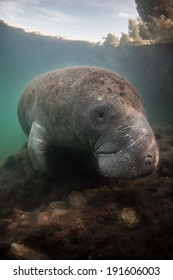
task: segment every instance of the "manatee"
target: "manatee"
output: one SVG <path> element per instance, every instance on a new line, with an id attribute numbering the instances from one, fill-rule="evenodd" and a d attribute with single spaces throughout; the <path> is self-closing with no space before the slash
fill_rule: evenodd
<path id="1" fill-rule="evenodd" d="M 80 66 L 55 70 L 45 73 L 33 80 L 25 90 L 20 99 L 18 107 L 18 114 L 20 123 L 23 130 L 28 137 L 28 151 L 34 168 L 41 173 L 46 175 L 51 176 L 51 169 L 46 154 L 49 147 L 53 147 L 54 153 L 61 162 L 61 155 L 64 153 L 67 157 L 70 152 L 74 155 L 79 155 L 78 159 L 80 162 L 80 155 L 86 155 L 89 160 L 89 164 L 93 165 L 96 172 L 108 178 L 117 180 L 130 179 L 147 176 L 153 173 L 157 167 L 159 156 L 158 146 L 155 139 L 152 129 L 146 117 L 142 103 L 139 96 L 131 84 L 125 79 L 116 73 L 107 69 L 96 67 Z"/>

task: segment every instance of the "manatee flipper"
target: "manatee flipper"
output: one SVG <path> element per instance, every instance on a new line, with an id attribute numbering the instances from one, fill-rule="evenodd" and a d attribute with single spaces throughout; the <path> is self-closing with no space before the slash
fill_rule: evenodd
<path id="1" fill-rule="evenodd" d="M 50 173 L 47 164 L 46 156 L 46 152 L 49 140 L 49 136 L 45 129 L 42 126 L 35 122 L 33 122 L 32 125 L 29 136 L 28 143 L 28 150 L 34 169 L 44 174 L 50 175 L 48 174 Z"/>

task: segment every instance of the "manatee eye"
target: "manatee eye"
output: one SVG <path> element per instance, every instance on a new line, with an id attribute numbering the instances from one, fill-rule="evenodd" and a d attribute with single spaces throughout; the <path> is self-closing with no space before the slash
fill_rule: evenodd
<path id="1" fill-rule="evenodd" d="M 110 108 L 106 106 L 101 106 L 96 108 L 95 107 L 94 114 L 94 122 L 97 126 L 97 124 L 101 124 L 106 121 L 110 113 Z"/>
<path id="2" fill-rule="evenodd" d="M 99 123 L 101 123 L 103 120 L 105 115 L 104 112 L 101 111 L 97 113 L 96 117 L 96 121 Z"/>

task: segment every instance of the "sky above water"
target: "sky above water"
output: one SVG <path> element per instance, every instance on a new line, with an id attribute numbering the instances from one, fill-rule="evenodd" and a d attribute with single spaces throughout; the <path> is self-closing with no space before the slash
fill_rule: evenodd
<path id="1" fill-rule="evenodd" d="M 61 36 L 69 39 L 93 41 L 101 41 L 103 37 L 106 37 L 108 33 L 112 33 L 120 38 L 122 32 L 128 32 L 128 18 L 135 18 L 139 15 L 136 10 L 135 0 L 0 0 L 0 19 L 13 26 L 23 28 L 29 31 L 39 32 L 43 34 L 55 36 Z"/>

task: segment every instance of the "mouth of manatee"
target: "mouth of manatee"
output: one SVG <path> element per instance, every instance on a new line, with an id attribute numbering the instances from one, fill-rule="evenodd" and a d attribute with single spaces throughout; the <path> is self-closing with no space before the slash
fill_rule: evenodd
<path id="1" fill-rule="evenodd" d="M 100 149 L 96 150 L 94 154 L 97 159 L 99 168 L 101 174 L 107 177 L 119 179 L 132 179 L 150 175 L 156 170 L 159 158 L 159 152 L 158 147 L 152 135 L 144 134 L 122 149 L 117 152 L 112 152 L 106 151 Z"/>

